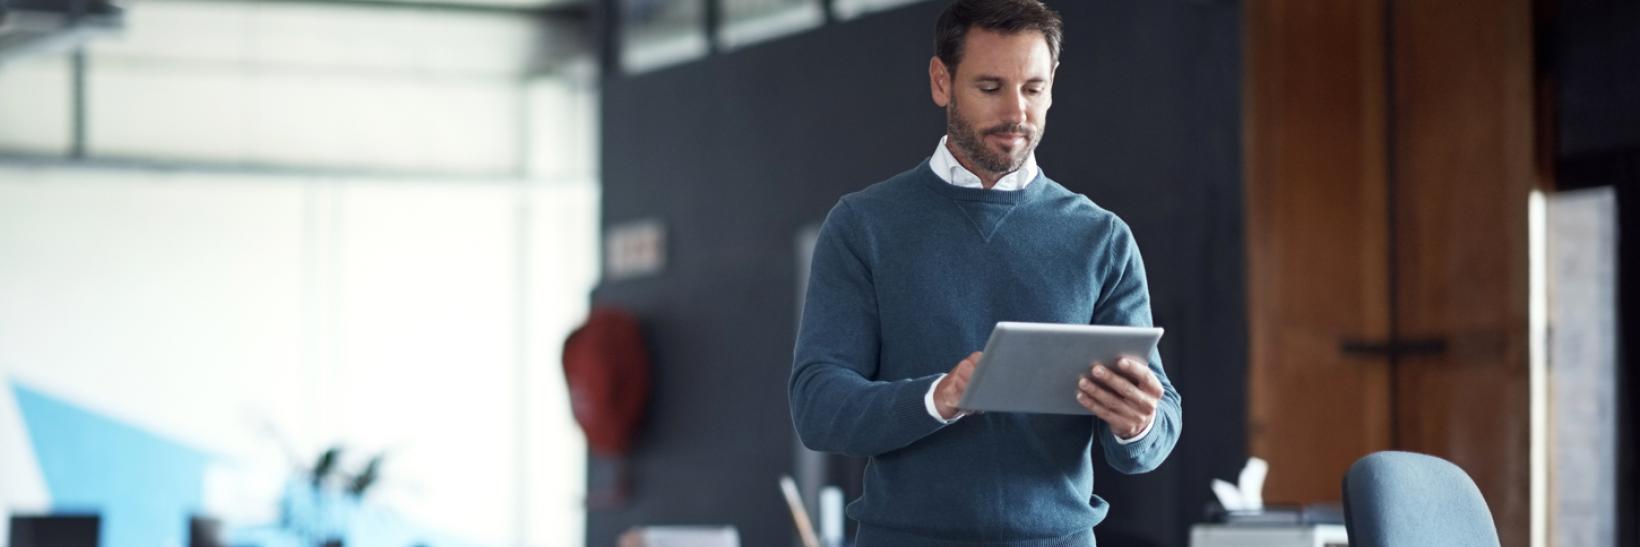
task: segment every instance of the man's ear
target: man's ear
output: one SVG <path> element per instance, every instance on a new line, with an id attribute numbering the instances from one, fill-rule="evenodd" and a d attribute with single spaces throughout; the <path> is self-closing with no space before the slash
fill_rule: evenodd
<path id="1" fill-rule="evenodd" d="M 951 76 L 946 66 L 938 56 L 931 57 L 929 68 L 929 73 L 932 99 L 937 106 L 944 108 L 949 104 L 951 95 Z"/>

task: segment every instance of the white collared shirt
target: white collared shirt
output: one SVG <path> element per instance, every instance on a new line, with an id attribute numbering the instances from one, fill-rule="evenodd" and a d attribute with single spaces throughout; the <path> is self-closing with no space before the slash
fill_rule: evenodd
<path id="1" fill-rule="evenodd" d="M 947 137 L 943 136 L 929 161 L 931 170 L 945 182 L 956 186 L 970 188 L 984 188 L 980 178 L 962 166 L 947 147 Z M 1013 191 L 1022 190 L 1036 178 L 1039 169 L 1033 151 L 1020 168 L 998 179 L 992 190 L 1003 191 Z M 929 389 L 924 397 L 925 409 L 931 417 L 943 424 L 951 424 L 967 414 L 960 412 L 949 421 L 941 417 L 934 402 L 934 394 L 940 382 L 946 376 L 942 374 Z M 1146 437 L 1155 424 L 1154 418 L 1139 434 L 1129 439 L 1115 438 L 1119 444 L 1130 444 Z"/>
<path id="2" fill-rule="evenodd" d="M 962 166 L 947 147 L 947 137 L 942 136 L 936 149 L 929 161 L 930 167 L 936 175 L 944 181 L 959 187 L 974 188 L 984 188 L 980 178 Z M 1033 151 L 1020 168 L 1001 177 L 991 189 L 999 191 L 1011 191 L 1022 190 L 1036 178 L 1039 170 Z"/>

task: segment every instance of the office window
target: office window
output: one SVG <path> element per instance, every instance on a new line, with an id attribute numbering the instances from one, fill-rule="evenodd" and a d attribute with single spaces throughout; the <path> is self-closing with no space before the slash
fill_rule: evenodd
<path id="1" fill-rule="evenodd" d="M 705 55 L 709 50 L 705 29 L 705 0 L 621 0 L 622 41 L 620 51 L 622 69 L 628 73 L 640 73 L 699 58 Z"/>
<path id="2" fill-rule="evenodd" d="M 1548 200 L 1547 238 L 1549 457 L 1548 482 L 1549 544 L 1566 547 L 1616 546 L 1617 422 L 1616 254 L 1617 250 L 1615 193 L 1611 187 L 1554 193 Z"/>
<path id="3" fill-rule="evenodd" d="M 839 19 L 850 19 L 873 12 L 887 10 L 927 0 L 834 0 L 834 10 Z"/>
<path id="4" fill-rule="evenodd" d="M 720 47 L 727 50 L 789 35 L 819 26 L 824 20 L 823 8 L 816 0 L 721 0 L 723 23 L 715 37 Z"/>

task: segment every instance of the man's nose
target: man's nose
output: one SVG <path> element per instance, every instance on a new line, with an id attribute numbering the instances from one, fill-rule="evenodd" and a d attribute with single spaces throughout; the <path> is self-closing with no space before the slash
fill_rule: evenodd
<path id="1" fill-rule="evenodd" d="M 1005 123 L 1016 124 L 1025 123 L 1028 110 L 1028 100 L 1022 91 L 1013 91 L 1004 102 L 1002 118 Z"/>

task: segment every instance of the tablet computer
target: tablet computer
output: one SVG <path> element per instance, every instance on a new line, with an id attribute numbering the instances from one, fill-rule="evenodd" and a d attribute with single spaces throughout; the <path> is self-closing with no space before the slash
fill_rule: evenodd
<path id="1" fill-rule="evenodd" d="M 1129 356 L 1146 362 L 1163 334 L 1163 328 L 1040 323 L 999 322 L 993 330 L 958 407 L 963 410 L 1092 415 L 1076 399 L 1078 379 L 1089 372 L 1094 361 L 1112 365 L 1118 357 Z"/>

